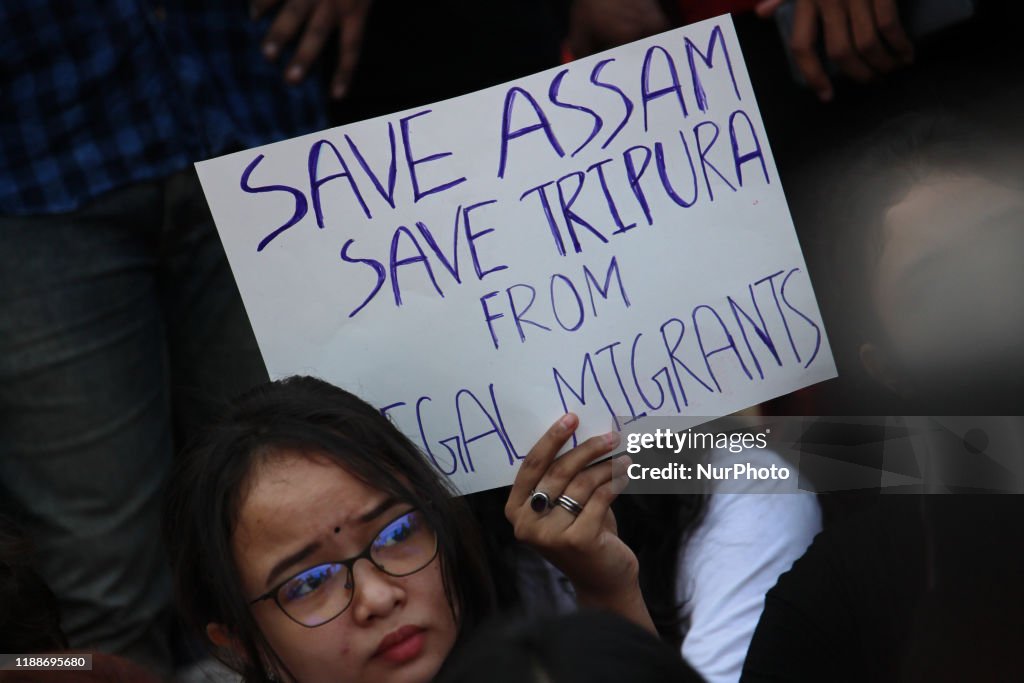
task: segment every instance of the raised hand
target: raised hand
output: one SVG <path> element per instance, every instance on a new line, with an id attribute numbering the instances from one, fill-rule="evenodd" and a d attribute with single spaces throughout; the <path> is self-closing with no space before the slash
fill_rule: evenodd
<path id="1" fill-rule="evenodd" d="M 610 506 L 621 490 L 621 481 L 613 477 L 613 464 L 611 460 L 587 467 L 596 459 L 613 451 L 620 441 L 615 432 L 588 439 L 558 459 L 557 454 L 578 426 L 578 417 L 568 413 L 548 430 L 526 456 L 515 479 L 505 510 L 506 516 L 513 525 L 517 539 L 534 547 L 565 574 L 573 584 L 580 605 L 605 609 L 615 612 L 655 632 L 654 627 L 639 589 L 639 566 L 635 553 L 618 537 L 614 514 Z M 614 467 L 621 468 L 628 465 L 623 455 Z"/>

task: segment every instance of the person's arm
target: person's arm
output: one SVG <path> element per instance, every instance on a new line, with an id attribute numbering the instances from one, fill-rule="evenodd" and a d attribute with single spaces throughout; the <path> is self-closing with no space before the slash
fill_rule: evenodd
<path id="1" fill-rule="evenodd" d="M 621 490 L 620 483 L 613 479 L 611 460 L 589 468 L 594 460 L 611 452 L 619 442 L 617 433 L 592 437 L 556 460 L 556 455 L 578 426 L 578 417 L 568 413 L 547 431 L 526 456 L 518 472 L 505 509 L 506 516 L 513 526 L 517 540 L 533 546 L 571 581 L 580 606 L 613 612 L 657 634 L 639 587 L 639 567 L 636 556 L 618 536 L 615 518 L 610 506 Z M 554 503 L 563 494 L 578 502 L 582 510 L 574 513 Z M 535 491 L 546 493 L 552 506 L 546 509 L 536 509 L 531 498 Z"/>
<path id="2" fill-rule="evenodd" d="M 856 623 L 842 587 L 844 567 L 835 566 L 827 534 L 821 534 L 808 550 L 778 582 L 766 597 L 763 611 L 752 636 L 742 670 L 741 683 L 766 683 L 778 681 L 808 682 L 850 680 L 870 680 L 857 656 Z"/>
<path id="3" fill-rule="evenodd" d="M 821 518 L 816 496 L 808 493 L 721 493 L 710 496 L 705 516 L 684 550 L 679 575 L 679 595 L 691 624 L 683 642 L 682 655 L 711 683 L 736 682 L 739 678 L 750 641 L 765 605 L 765 595 L 804 552 L 821 528 Z M 782 459 L 769 451 L 745 453 L 744 458 L 757 466 L 785 465 Z"/>
<path id="4" fill-rule="evenodd" d="M 741 679 L 744 683 L 766 683 L 772 681 L 857 681 L 890 680 L 897 678 L 905 644 L 924 577 L 923 554 L 917 496 L 880 496 L 878 502 L 840 521 L 817 536 L 805 554 L 784 574 L 766 598 L 764 611 L 751 640 Z"/>

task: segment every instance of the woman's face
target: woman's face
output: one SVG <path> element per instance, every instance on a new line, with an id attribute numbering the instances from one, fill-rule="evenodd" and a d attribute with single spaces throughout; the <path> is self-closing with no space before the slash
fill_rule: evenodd
<path id="1" fill-rule="evenodd" d="M 258 602 L 249 608 L 269 644 L 301 683 L 352 681 L 412 683 L 429 681 L 437 672 L 456 642 L 457 626 L 443 586 L 439 556 L 421 570 L 404 577 L 392 577 L 362 559 L 353 566 L 353 594 L 348 608 L 338 617 L 313 629 L 292 621 L 271 599 Z M 255 470 L 247 496 L 241 506 L 233 547 L 245 594 L 252 600 L 293 576 L 316 565 L 344 560 L 360 554 L 393 519 L 410 510 L 410 505 L 389 499 L 388 495 L 361 482 L 328 458 L 286 452 L 267 459 Z"/>

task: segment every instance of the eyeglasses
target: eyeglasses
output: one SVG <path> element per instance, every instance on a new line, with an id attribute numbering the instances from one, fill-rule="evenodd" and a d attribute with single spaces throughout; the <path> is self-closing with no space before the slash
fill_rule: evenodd
<path id="1" fill-rule="evenodd" d="M 392 577 L 404 577 L 420 571 L 433 561 L 439 551 L 436 534 L 419 511 L 413 510 L 403 514 L 386 525 L 362 552 L 349 559 L 317 565 L 298 573 L 250 602 L 251 605 L 271 598 L 291 620 L 305 627 L 317 627 L 335 619 L 350 606 L 355 590 L 354 565 L 361 559 L 366 559 L 379 570 Z"/>

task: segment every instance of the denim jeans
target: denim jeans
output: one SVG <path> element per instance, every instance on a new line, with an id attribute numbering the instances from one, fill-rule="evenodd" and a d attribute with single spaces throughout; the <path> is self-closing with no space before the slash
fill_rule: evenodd
<path id="1" fill-rule="evenodd" d="M 0 218 L 0 510 L 15 516 L 37 545 L 41 572 L 59 598 L 63 627 L 73 646 L 119 653 L 165 669 L 170 664 L 166 627 L 171 599 L 169 576 L 159 534 L 161 491 L 176 447 L 225 399 L 266 379 L 266 372 L 195 173 L 191 169 L 164 180 L 135 185 L 106 194 L 80 210 L 68 214 Z"/>

